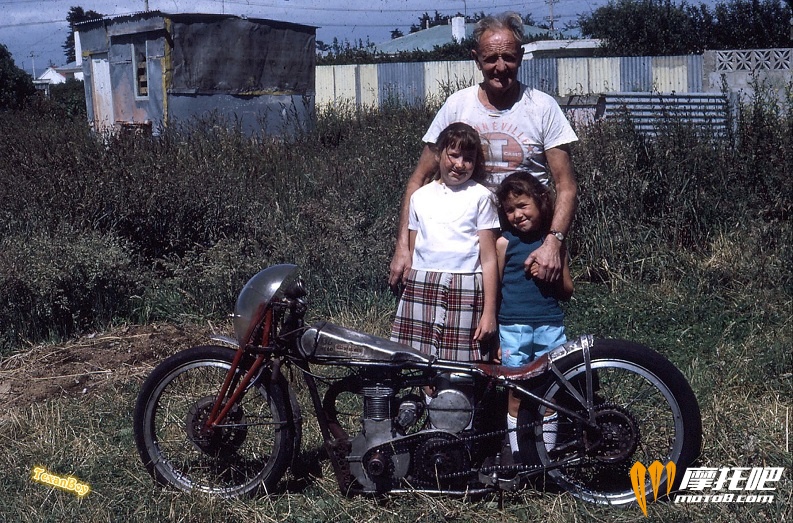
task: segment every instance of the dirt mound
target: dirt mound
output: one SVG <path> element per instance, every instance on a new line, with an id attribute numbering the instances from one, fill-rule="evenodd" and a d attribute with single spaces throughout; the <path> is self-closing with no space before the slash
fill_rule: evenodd
<path id="1" fill-rule="evenodd" d="M 108 332 L 89 335 L 58 345 L 39 345 L 0 360 L 0 412 L 4 412 L 13 407 L 21 407 L 49 399 L 94 394 L 106 388 L 111 384 L 137 377 L 143 378 L 161 360 L 178 351 L 195 345 L 210 343 L 208 337 L 211 331 L 207 326 L 181 326 L 166 324 L 140 326 L 125 326 Z"/>

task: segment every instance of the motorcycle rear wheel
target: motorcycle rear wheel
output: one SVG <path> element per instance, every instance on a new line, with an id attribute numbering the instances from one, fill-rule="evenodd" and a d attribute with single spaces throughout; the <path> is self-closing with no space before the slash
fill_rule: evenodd
<path id="1" fill-rule="evenodd" d="M 228 371 L 235 353 L 232 349 L 216 346 L 202 346 L 185 350 L 167 359 L 157 366 L 142 386 L 134 411 L 134 430 L 137 449 L 146 468 L 159 484 L 173 486 L 187 492 L 196 491 L 227 498 L 253 494 L 261 490 L 273 491 L 291 462 L 294 446 L 295 428 L 289 415 L 289 403 L 285 384 L 265 376 L 254 384 L 250 384 L 244 395 L 217 428 L 206 434 L 201 430 Z"/>
<path id="2" fill-rule="evenodd" d="M 676 465 L 676 473 L 663 472 L 658 491 L 660 496 L 666 494 L 671 475 L 674 488 L 678 485 L 684 470 L 699 456 L 702 440 L 700 411 L 695 395 L 682 373 L 663 356 L 640 344 L 619 340 L 595 340 L 591 353 L 594 391 L 592 397 L 599 429 L 594 431 L 574 422 L 560 412 L 553 413 L 545 407 L 523 401 L 517 424 L 526 425 L 542 418 L 543 424 L 519 434 L 520 457 L 526 462 L 548 467 L 547 474 L 557 485 L 582 500 L 602 504 L 624 505 L 637 502 L 630 476 L 630 468 L 639 460 L 645 467 L 657 460 L 664 466 L 671 461 Z M 556 362 L 559 371 L 583 397 L 587 398 L 585 365 L 581 353 L 575 353 Z M 557 379 L 552 379 L 539 388 L 539 396 L 581 413 L 587 410 Z M 550 464 L 570 458 L 579 458 L 566 466 L 555 468 Z M 653 493 L 650 479 L 646 475 L 645 492 Z"/>

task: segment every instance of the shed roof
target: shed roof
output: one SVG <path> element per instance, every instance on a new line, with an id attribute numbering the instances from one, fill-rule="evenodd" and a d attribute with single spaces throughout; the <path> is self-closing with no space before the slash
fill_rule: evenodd
<path id="1" fill-rule="evenodd" d="M 439 25 L 422 30 L 376 45 L 375 47 L 377 51 L 387 54 L 395 54 L 401 52 L 418 50 L 427 51 L 431 51 L 437 46 L 441 46 L 453 42 L 452 31 L 452 24 L 447 25 Z M 530 25 L 524 25 L 524 34 L 528 37 L 543 35 L 550 33 L 564 35 L 559 31 L 552 32 L 548 29 Z M 465 23 L 465 38 L 472 37 L 476 25 L 475 23 Z"/>
<path id="2" fill-rule="evenodd" d="M 109 16 L 81 22 L 77 24 L 79 30 L 87 30 L 106 22 L 128 22 L 141 21 L 156 18 L 165 18 L 177 20 L 209 20 L 214 19 L 218 20 L 232 18 L 249 20 L 253 22 L 284 24 L 292 26 L 296 29 L 315 29 L 318 27 L 279 20 L 270 19 L 250 18 L 231 14 L 209 13 L 175 13 L 160 11 L 142 11 L 134 13 L 112 17 Z"/>
<path id="3" fill-rule="evenodd" d="M 575 57 L 592 56 L 595 50 L 601 46 L 603 40 L 597 39 L 560 39 L 556 40 L 541 40 L 528 43 L 523 45 L 524 53 L 524 60 L 535 58 L 550 57 Z"/>

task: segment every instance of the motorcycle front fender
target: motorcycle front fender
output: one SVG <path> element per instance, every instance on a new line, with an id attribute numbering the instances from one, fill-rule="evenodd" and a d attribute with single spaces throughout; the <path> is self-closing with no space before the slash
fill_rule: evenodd
<path id="1" fill-rule="evenodd" d="M 229 336 L 216 334 L 211 336 L 210 335 L 210 340 L 228 346 L 235 348 L 239 347 L 238 341 L 234 338 Z"/>

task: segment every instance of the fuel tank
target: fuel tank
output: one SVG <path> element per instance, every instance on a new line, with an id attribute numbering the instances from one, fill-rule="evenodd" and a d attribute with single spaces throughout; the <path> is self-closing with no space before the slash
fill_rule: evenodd
<path id="1" fill-rule="evenodd" d="M 300 349 L 303 355 L 307 358 L 325 362 L 342 361 L 358 361 L 392 363 L 422 363 L 429 364 L 436 360 L 434 356 L 427 355 L 409 346 L 393 342 L 387 339 L 363 333 L 323 321 L 312 325 L 302 336 L 300 342 Z"/>

